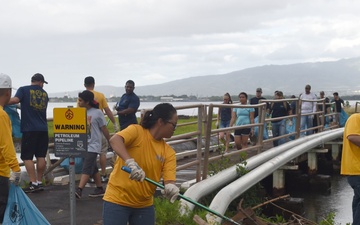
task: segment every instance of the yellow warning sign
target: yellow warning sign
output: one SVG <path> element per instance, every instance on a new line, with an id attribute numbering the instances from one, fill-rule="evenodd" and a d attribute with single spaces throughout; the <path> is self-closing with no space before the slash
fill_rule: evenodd
<path id="1" fill-rule="evenodd" d="M 87 132 L 86 128 L 87 124 L 86 113 L 86 108 L 54 108 L 53 114 L 54 116 L 53 125 L 54 133 L 85 133 Z"/>

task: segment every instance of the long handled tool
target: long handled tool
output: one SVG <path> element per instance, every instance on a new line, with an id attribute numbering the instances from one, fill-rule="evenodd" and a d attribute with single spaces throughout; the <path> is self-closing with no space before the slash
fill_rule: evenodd
<path id="1" fill-rule="evenodd" d="M 233 223 L 233 224 L 240 225 L 240 224 L 230 218 L 227 217 L 197 202 L 181 194 L 179 194 L 179 197 L 201 208 L 221 218 Z M 166 188 L 161 184 L 150 179 L 146 177 L 145 180 L 158 187 L 162 189 Z M 131 169 L 125 166 L 122 166 L 122 170 L 128 173 L 131 173 Z"/>

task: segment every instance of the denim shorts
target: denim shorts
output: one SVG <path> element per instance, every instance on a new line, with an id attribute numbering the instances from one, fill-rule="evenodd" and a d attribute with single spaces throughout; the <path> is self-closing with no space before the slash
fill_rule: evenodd
<path id="1" fill-rule="evenodd" d="M 219 128 L 225 128 L 230 126 L 230 120 L 225 120 L 227 121 L 221 120 L 220 123 Z"/>
<path id="2" fill-rule="evenodd" d="M 152 206 L 141 208 L 136 208 L 128 207 L 113 203 L 104 200 L 103 207 L 103 225 L 127 225 L 128 223 L 132 225 L 155 225 L 155 211 L 154 206 Z"/>

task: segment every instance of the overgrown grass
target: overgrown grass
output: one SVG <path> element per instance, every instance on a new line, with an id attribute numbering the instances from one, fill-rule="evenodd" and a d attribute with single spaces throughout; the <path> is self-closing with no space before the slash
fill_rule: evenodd
<path id="1" fill-rule="evenodd" d="M 188 211 L 188 213 L 184 215 L 180 215 L 180 201 L 175 201 L 174 203 L 170 203 L 169 200 L 165 199 L 161 197 L 158 197 L 154 198 L 154 204 L 156 211 L 156 225 L 198 225 L 193 220 L 194 215 L 197 215 L 204 219 L 208 211 L 196 209 L 193 211 Z"/>

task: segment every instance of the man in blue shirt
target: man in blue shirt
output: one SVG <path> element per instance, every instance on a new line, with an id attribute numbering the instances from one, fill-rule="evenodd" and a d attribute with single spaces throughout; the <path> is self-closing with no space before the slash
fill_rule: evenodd
<path id="1" fill-rule="evenodd" d="M 37 73 L 31 77 L 31 85 L 20 87 L 17 91 L 14 97 L 9 100 L 9 105 L 21 103 L 21 130 L 22 134 L 21 149 L 21 158 L 25 165 L 30 180 L 29 187 L 24 190 L 27 193 L 35 192 L 43 190 L 42 179 L 46 166 L 45 158 L 48 150 L 48 129 L 46 113 L 49 99 L 47 92 L 43 89 L 43 85 L 49 83 L 44 80 L 44 75 Z M 36 171 L 33 159 L 34 155 L 36 158 Z"/>
<path id="2" fill-rule="evenodd" d="M 136 113 L 140 105 L 140 101 L 138 96 L 134 93 L 135 85 L 134 81 L 130 80 L 129 79 L 126 83 L 125 88 L 126 93 L 122 95 L 122 96 L 119 102 L 117 103 L 116 108 L 118 116 L 120 126 L 120 130 L 122 130 L 129 126 L 131 124 L 137 124 L 137 122 Z"/>

